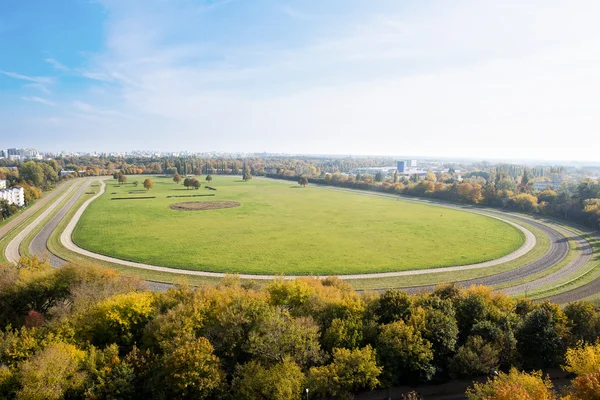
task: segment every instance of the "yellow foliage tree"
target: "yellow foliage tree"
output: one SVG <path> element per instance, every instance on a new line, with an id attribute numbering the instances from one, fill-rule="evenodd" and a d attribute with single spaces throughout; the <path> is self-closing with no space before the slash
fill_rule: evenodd
<path id="1" fill-rule="evenodd" d="M 486 383 L 476 384 L 467 390 L 466 395 L 468 400 L 552 400 L 556 398 L 555 394 L 552 389 L 552 384 L 548 378 L 543 378 L 541 371 L 529 373 L 519 371 L 514 368 L 507 374 L 501 372 L 498 376 L 488 380 Z"/>

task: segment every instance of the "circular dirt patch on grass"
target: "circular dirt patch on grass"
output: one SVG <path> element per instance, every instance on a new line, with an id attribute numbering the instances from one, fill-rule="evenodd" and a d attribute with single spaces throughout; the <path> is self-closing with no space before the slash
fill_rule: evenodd
<path id="1" fill-rule="evenodd" d="M 174 210 L 185 211 L 208 210 L 222 209 L 227 208 L 231 208 L 240 206 L 240 203 L 232 201 L 207 201 L 205 202 L 187 202 L 172 204 L 169 207 Z"/>

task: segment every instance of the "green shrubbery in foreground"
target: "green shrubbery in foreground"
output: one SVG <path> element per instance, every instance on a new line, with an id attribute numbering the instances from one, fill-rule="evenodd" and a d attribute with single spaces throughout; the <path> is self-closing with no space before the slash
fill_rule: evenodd
<path id="1" fill-rule="evenodd" d="M 190 288 L 183 286 L 164 293 L 150 293 L 139 280 L 121 277 L 111 270 L 72 265 L 56 270 L 36 259 L 23 259 L 18 266 L 0 266 L 0 366 L 0 398 L 37 399 L 173 399 L 303 399 L 307 387 L 311 398 L 352 397 L 352 393 L 386 386 L 484 375 L 493 370 L 507 371 L 486 384 L 476 385 L 467 392 L 470 399 L 551 399 L 558 398 L 541 374 L 526 374 L 512 368 L 531 370 L 559 366 L 577 375 L 567 399 L 592 399 L 600 393 L 600 345 L 594 345 L 600 331 L 600 314 L 591 304 L 579 301 L 562 309 L 553 304 L 514 299 L 479 286 L 464 290 L 447 285 L 438 287 L 433 293 L 411 296 L 399 291 L 358 294 L 338 278 L 319 279 L 305 278 L 292 281 L 274 280 L 261 290 L 250 283 L 241 284 L 235 277 L 227 278 L 217 287 Z"/>

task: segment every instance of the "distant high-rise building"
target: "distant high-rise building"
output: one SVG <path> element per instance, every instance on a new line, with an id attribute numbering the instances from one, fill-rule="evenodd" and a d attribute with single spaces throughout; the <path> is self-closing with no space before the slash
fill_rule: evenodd
<path id="1" fill-rule="evenodd" d="M 406 161 L 398 161 L 397 164 L 397 170 L 402 173 L 406 171 L 407 163 Z"/>
<path id="2" fill-rule="evenodd" d="M 15 156 L 20 155 L 19 150 L 19 149 L 14 148 L 10 148 L 7 150 L 7 154 L 10 158 L 10 156 Z"/>
<path id="3" fill-rule="evenodd" d="M 6 158 L 6 154 L 5 150 L 0 150 L 0 158 Z"/>
<path id="4" fill-rule="evenodd" d="M 418 167 L 417 166 L 417 160 L 409 160 L 408 163 L 409 167 L 414 168 Z"/>

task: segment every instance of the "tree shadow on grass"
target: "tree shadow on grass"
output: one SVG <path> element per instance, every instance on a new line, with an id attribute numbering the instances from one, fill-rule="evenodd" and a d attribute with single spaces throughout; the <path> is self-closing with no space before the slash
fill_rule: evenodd
<path id="1" fill-rule="evenodd" d="M 291 186 L 288 188 L 295 189 L 301 189 L 304 187 L 298 186 Z"/>

